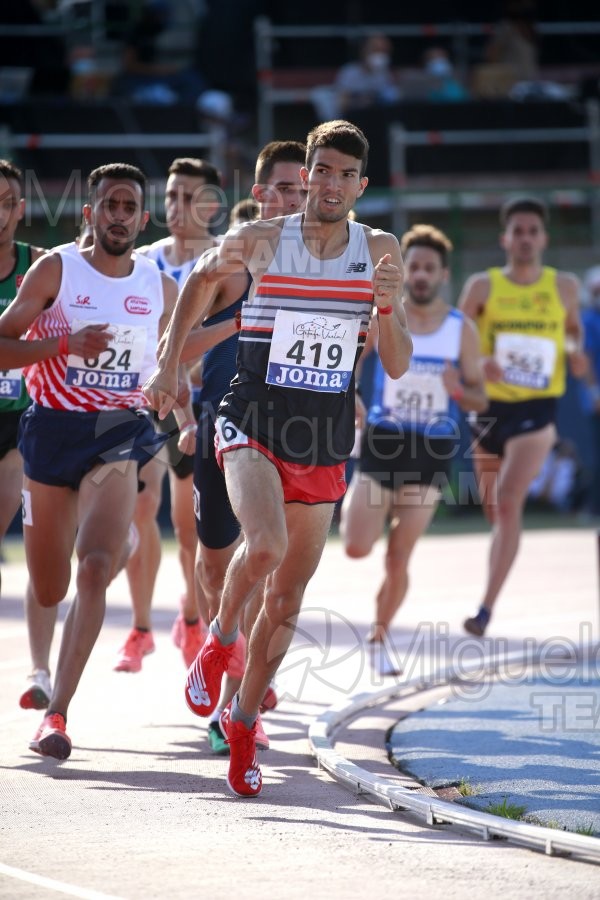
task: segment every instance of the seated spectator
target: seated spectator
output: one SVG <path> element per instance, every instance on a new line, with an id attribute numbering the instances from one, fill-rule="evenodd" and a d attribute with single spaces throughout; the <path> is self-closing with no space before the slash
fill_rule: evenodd
<path id="1" fill-rule="evenodd" d="M 393 47 L 390 40 L 384 34 L 368 36 L 361 47 L 358 61 L 348 63 L 340 68 L 332 85 L 315 88 L 312 93 L 313 104 L 320 119 L 326 121 L 344 116 L 347 110 L 396 103 L 401 99 L 401 93 L 396 76 L 391 67 Z"/>
<path id="2" fill-rule="evenodd" d="M 431 81 L 427 95 L 427 99 L 437 102 L 454 102 L 469 99 L 469 92 L 455 75 L 453 65 L 446 49 L 439 46 L 433 46 L 426 50 L 424 56 L 424 70 Z"/>
<path id="3" fill-rule="evenodd" d="M 211 90 L 206 78 L 192 63 L 198 27 L 197 3 L 191 2 L 174 4 L 163 0 L 145 0 L 141 8 L 140 15 L 126 38 L 122 60 L 122 68 L 113 85 L 113 94 L 120 96 L 126 96 L 135 102 L 165 104 L 180 102 L 194 104 L 206 116 L 227 121 L 233 115 L 233 105 L 230 97 L 223 92 Z"/>
<path id="4" fill-rule="evenodd" d="M 473 92 L 481 96 L 508 96 L 513 86 L 519 82 L 536 82 L 540 80 L 539 59 L 539 42 L 536 24 L 537 0 L 505 0 L 503 14 L 495 25 L 490 39 L 484 50 L 484 63 L 474 69 Z"/>

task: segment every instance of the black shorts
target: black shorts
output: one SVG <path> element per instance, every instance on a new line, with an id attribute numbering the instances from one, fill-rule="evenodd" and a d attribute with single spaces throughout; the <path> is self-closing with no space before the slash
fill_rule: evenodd
<path id="1" fill-rule="evenodd" d="M 169 465 L 176 477 L 181 480 L 188 478 L 194 472 L 194 458 L 193 454 L 185 454 L 178 448 L 179 430 L 174 414 L 170 413 L 165 419 L 159 420 L 158 415 L 155 411 L 153 415 L 155 426 L 158 433 L 166 436 L 166 447 Z M 199 404 L 194 403 L 193 406 L 194 415 L 197 420 L 199 412 Z"/>
<path id="2" fill-rule="evenodd" d="M 198 434 L 194 459 L 194 508 L 198 538 L 208 549 L 223 549 L 231 545 L 240 535 L 240 525 L 232 510 L 227 491 L 224 473 L 218 464 L 216 458 L 214 441 L 215 435 L 214 410 L 212 407 L 201 412 L 199 420 Z"/>
<path id="3" fill-rule="evenodd" d="M 500 457 L 504 455 L 505 444 L 511 438 L 540 430 L 556 421 L 557 409 L 557 398 L 542 398 L 510 403 L 498 401 L 491 401 L 486 412 L 469 421 L 469 425 L 473 438 L 473 443 L 489 453 Z"/>
<path id="4" fill-rule="evenodd" d="M 20 410 L 12 410 L 4 412 L 0 412 L 0 460 L 4 458 L 10 450 L 17 449 L 18 441 L 19 424 L 25 409 Z"/>
<path id="5" fill-rule="evenodd" d="M 129 409 L 86 412 L 55 410 L 32 404 L 21 417 L 18 445 L 23 457 L 25 474 L 33 480 L 48 485 L 78 489 L 84 476 L 98 465 L 133 460 L 138 463 L 138 470 L 158 452 L 164 443 L 164 438 L 156 433 L 150 416 L 142 410 Z"/>
<path id="6" fill-rule="evenodd" d="M 434 438 L 412 431 L 406 431 L 402 434 L 373 425 L 368 425 L 364 430 L 361 443 L 360 470 L 389 490 L 396 490 L 405 485 L 438 485 L 442 487 L 448 483 L 452 462 L 458 452 L 458 445 L 454 438 Z"/>

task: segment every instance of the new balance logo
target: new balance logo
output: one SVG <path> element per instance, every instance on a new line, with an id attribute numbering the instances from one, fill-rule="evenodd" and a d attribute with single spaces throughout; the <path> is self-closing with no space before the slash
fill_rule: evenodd
<path id="1" fill-rule="evenodd" d="M 351 262 L 348 266 L 346 273 L 360 273 L 365 272 L 367 266 L 367 262 Z"/>
<path id="2" fill-rule="evenodd" d="M 193 671 L 189 673 L 187 683 L 187 690 L 189 699 L 194 706 L 200 707 L 204 706 L 207 707 L 211 705 L 211 701 L 208 693 L 204 688 L 201 679 L 201 674 L 195 666 Z"/>
<path id="3" fill-rule="evenodd" d="M 253 791 L 258 792 L 262 784 L 262 775 L 255 759 L 250 767 L 246 772 L 244 776 L 244 780 Z"/>

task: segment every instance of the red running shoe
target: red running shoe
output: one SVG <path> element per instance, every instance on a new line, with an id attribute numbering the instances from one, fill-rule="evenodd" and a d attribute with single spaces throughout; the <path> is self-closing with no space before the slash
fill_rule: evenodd
<path id="1" fill-rule="evenodd" d="M 185 666 L 189 668 L 195 660 L 203 645 L 207 636 L 207 631 L 204 623 L 200 620 L 196 623 L 191 625 L 183 620 L 181 631 L 181 639 L 180 648 L 182 653 Z"/>
<path id="2" fill-rule="evenodd" d="M 231 704 L 223 710 L 220 719 L 221 728 L 226 735 L 230 750 L 230 761 L 227 779 L 227 784 L 232 793 L 240 797 L 253 797 L 258 795 L 262 788 L 262 776 L 256 755 L 256 723 L 250 730 L 240 721 L 231 720 Z"/>
<path id="3" fill-rule="evenodd" d="M 118 671 L 136 673 L 141 670 L 143 657 L 155 651 L 155 646 L 151 632 L 143 632 L 133 628 L 130 632 L 124 644 L 120 649 L 114 671 Z"/>
<path id="4" fill-rule="evenodd" d="M 278 697 L 273 686 L 269 685 L 266 691 L 260 706 L 259 711 L 264 714 L 267 711 L 275 709 L 278 703 Z"/>
<path id="5" fill-rule="evenodd" d="M 184 618 L 182 613 L 180 612 L 177 616 L 173 623 L 171 630 L 171 638 L 174 644 L 177 648 L 181 648 L 182 639 L 182 635 L 184 624 Z"/>
<path id="6" fill-rule="evenodd" d="M 188 706 L 197 716 L 208 717 L 215 709 L 220 693 L 223 674 L 227 671 L 234 648 L 235 642 L 228 645 L 222 645 L 217 636 L 210 631 L 207 639 L 188 671 L 185 689 L 185 698 Z"/>
<path id="7" fill-rule="evenodd" d="M 259 750 L 268 750 L 270 746 L 269 738 L 263 728 L 260 712 L 257 716 L 255 723 L 255 732 L 256 748 Z"/>
<path id="8" fill-rule="evenodd" d="M 42 756 L 49 756 L 61 760 L 66 759 L 71 755 L 72 742 L 66 733 L 66 724 L 63 715 L 59 713 L 52 713 L 44 718 L 28 747 Z"/>

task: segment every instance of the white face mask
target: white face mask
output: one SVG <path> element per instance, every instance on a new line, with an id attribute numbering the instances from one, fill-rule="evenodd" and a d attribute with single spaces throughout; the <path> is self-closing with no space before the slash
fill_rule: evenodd
<path id="1" fill-rule="evenodd" d="M 436 77 L 446 77 L 450 75 L 452 71 L 452 67 L 449 61 L 441 57 L 431 60 L 427 65 L 427 72 Z"/>
<path id="2" fill-rule="evenodd" d="M 390 55 L 383 52 L 373 52 L 366 57 L 366 60 L 369 67 L 374 70 L 380 71 L 388 67 L 390 62 Z"/>

